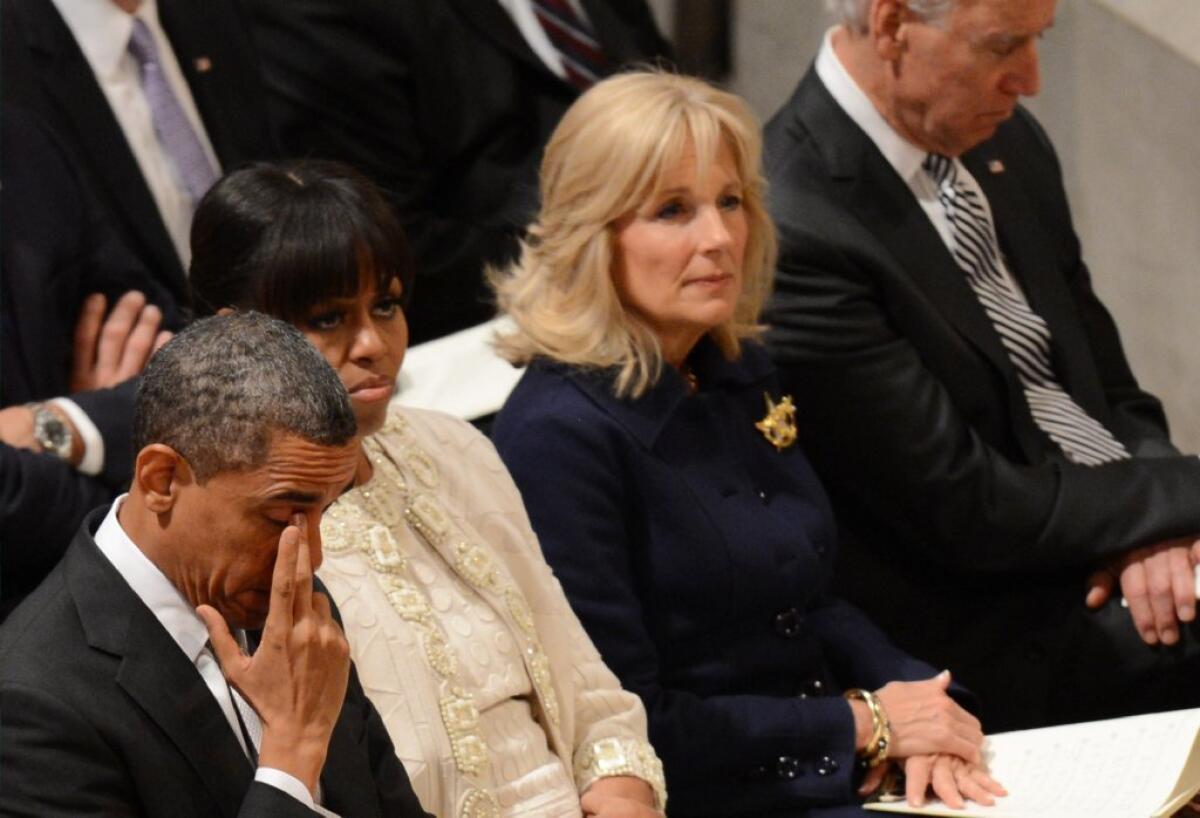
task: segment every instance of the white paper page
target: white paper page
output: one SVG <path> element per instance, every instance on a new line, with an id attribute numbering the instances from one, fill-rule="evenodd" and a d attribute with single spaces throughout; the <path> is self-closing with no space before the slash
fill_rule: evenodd
<path id="1" fill-rule="evenodd" d="M 969 802 L 964 810 L 951 810 L 936 800 L 920 810 L 909 807 L 904 802 L 866 804 L 869 810 L 937 816 L 978 816 L 982 818 L 1149 818 L 1172 795 L 1200 728 L 1200 709 L 1182 711 L 992 735 L 986 740 L 990 771 L 1011 793 L 990 808 Z"/>

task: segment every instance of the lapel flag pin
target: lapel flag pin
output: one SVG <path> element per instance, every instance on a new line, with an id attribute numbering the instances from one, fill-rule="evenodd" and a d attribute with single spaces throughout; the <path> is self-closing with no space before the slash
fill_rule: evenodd
<path id="1" fill-rule="evenodd" d="M 207 56 L 202 56 L 195 58 L 194 63 L 195 70 L 201 74 L 209 72 L 213 68 L 212 60 Z"/>
<path id="2" fill-rule="evenodd" d="M 1005 167 L 1003 162 L 998 159 L 994 159 L 988 161 L 988 169 L 993 174 L 1000 174 L 1005 172 Z"/>

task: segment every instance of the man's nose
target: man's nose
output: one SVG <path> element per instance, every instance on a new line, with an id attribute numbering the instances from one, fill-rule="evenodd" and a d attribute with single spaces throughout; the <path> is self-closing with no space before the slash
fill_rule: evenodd
<path id="1" fill-rule="evenodd" d="M 1017 56 L 1017 62 L 1005 76 L 1002 81 L 1002 90 L 1012 95 L 1031 97 L 1036 95 L 1040 90 L 1040 58 L 1036 39 L 1030 39 L 1020 50 Z"/>

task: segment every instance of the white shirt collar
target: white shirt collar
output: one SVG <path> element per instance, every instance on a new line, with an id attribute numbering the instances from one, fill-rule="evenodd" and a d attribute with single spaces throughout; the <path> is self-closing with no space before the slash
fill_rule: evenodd
<path id="1" fill-rule="evenodd" d="M 817 75 L 836 102 L 845 112 L 867 135 L 904 181 L 908 183 L 921 168 L 927 153 L 904 138 L 887 122 L 857 83 L 845 69 L 833 48 L 832 35 L 839 27 L 835 26 L 826 32 L 815 63 Z"/>
<path id="2" fill-rule="evenodd" d="M 115 500 L 94 537 L 97 546 L 194 665 L 209 638 L 206 627 L 192 606 L 171 582 L 128 536 L 121 526 L 117 516 L 118 511 L 129 495 L 125 494 Z"/>
<path id="3" fill-rule="evenodd" d="M 112 0 L 52 0 L 71 31 L 82 52 L 100 81 L 110 81 L 117 72 L 126 53 L 132 33 L 134 17 L 142 18 L 154 33 L 162 30 L 157 13 L 156 0 L 143 0 L 134 16 L 121 9 Z"/>

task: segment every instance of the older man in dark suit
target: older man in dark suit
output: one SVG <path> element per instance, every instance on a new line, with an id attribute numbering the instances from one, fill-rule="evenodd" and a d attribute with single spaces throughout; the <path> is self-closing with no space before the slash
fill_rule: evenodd
<path id="1" fill-rule="evenodd" d="M 326 596 L 314 587 L 313 572 L 321 560 L 319 525 L 322 512 L 353 479 L 359 458 L 353 413 L 340 380 L 298 331 L 280 322 L 252 313 L 200 321 L 160 351 L 145 372 L 136 400 L 135 433 L 139 447 L 131 493 L 89 517 L 63 561 L 0 629 L 0 770 L 0 814 L 85 814 L 163 816 L 280 816 L 323 815 L 424 816 L 378 715 L 366 699 L 349 663 L 349 650 Z"/>
<path id="2" fill-rule="evenodd" d="M 905 648 L 951 668 L 982 697 L 985 727 L 998 729 L 1200 704 L 1193 576 L 1200 528 L 1200 462 L 1175 451 L 1158 401 L 1137 387 L 1110 316 L 1094 293 L 1069 213 L 1057 158 L 1042 129 L 1017 102 L 1040 87 L 1037 40 L 1052 25 L 1056 0 L 841 0 L 845 24 L 834 29 L 793 97 L 767 127 L 768 164 L 782 249 L 768 343 L 797 404 L 801 434 L 836 498 L 850 537 L 841 571 L 844 592 L 867 608 Z M 1110 597 L 1118 582 L 1129 610 Z"/>

